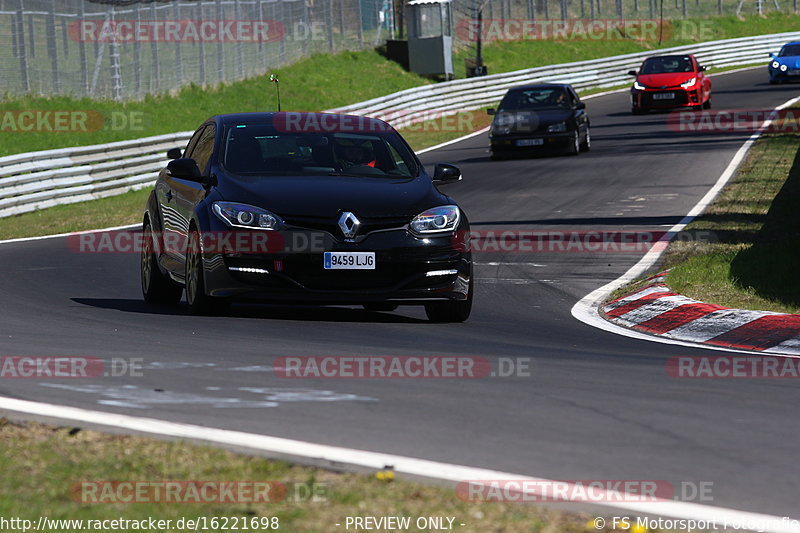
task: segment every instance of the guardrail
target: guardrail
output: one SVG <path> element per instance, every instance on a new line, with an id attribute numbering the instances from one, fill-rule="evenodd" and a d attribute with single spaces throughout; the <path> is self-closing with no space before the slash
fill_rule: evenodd
<path id="1" fill-rule="evenodd" d="M 777 51 L 781 45 L 791 40 L 800 39 L 800 31 L 761 36 L 731 39 L 623 55 L 586 61 L 540 67 L 518 71 L 413 88 L 382 97 L 334 109 L 328 111 L 383 118 L 397 128 L 443 115 L 479 109 L 498 102 L 509 88 L 523 84 L 545 82 L 569 83 L 579 90 L 616 87 L 633 81 L 626 73 L 630 70 L 636 70 L 644 59 L 655 54 L 694 53 L 700 62 L 710 68 L 718 68 L 759 63 L 767 64 L 768 53 Z"/>
<path id="2" fill-rule="evenodd" d="M 800 39 L 800 31 L 710 42 L 571 63 L 541 67 L 494 75 L 422 86 L 329 111 L 381 117 L 397 128 L 439 116 L 478 109 L 498 102 L 508 88 L 525 83 L 548 82 L 570 83 L 578 89 L 607 88 L 629 83 L 631 79 L 626 72 L 637 68 L 643 59 L 656 53 L 694 53 L 705 66 L 716 68 L 767 62 L 767 55 L 789 40 Z M 171 134 L 91 146 L 19 154 L 0 158 L 0 218 L 53 206 L 110 196 L 150 185 L 166 162 L 164 156 L 167 149 L 186 144 L 192 132 Z"/>
<path id="3" fill-rule="evenodd" d="M 42 151 L 12 155 L 0 158 L 0 217 L 8 216 L 59 205 L 111 196 L 151 185 L 166 162 L 165 154 L 168 149 L 185 145 L 193 132 L 182 132 L 132 140 L 89 146 Z"/>

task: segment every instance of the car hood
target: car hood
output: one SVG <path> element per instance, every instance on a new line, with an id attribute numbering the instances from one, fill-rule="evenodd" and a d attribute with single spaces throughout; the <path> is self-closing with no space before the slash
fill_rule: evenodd
<path id="1" fill-rule="evenodd" d="M 495 127 L 501 127 L 513 123 L 512 131 L 518 132 L 531 131 L 536 131 L 538 128 L 565 121 L 570 118 L 572 114 L 571 110 L 553 109 L 547 109 L 543 110 L 531 110 L 499 111 L 492 122 Z"/>
<path id="2" fill-rule="evenodd" d="M 772 59 L 777 61 L 781 64 L 787 66 L 787 68 L 796 69 L 800 68 L 800 56 L 785 56 L 781 57 L 777 57 Z"/>
<path id="3" fill-rule="evenodd" d="M 682 72 L 684 73 L 669 73 L 655 74 L 639 75 L 636 80 L 641 84 L 647 87 L 657 88 L 666 87 L 673 87 L 678 86 L 694 77 L 697 77 L 697 73 L 688 72 L 690 73 Z"/>
<path id="4" fill-rule="evenodd" d="M 437 191 L 428 176 L 422 175 L 412 179 L 336 176 L 226 176 L 217 189 L 224 200 L 255 205 L 271 211 L 281 216 L 336 217 L 343 211 L 350 211 L 367 218 L 412 217 L 429 208 L 447 202 L 448 198 Z"/>

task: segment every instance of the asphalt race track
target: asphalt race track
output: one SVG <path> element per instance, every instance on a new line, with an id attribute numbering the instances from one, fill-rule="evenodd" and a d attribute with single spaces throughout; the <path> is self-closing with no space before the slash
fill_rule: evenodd
<path id="1" fill-rule="evenodd" d="M 69 380 L 3 379 L 0 395 L 403 455 L 555 479 L 647 479 L 714 484 L 712 505 L 784 516 L 797 514 L 797 410 L 800 394 L 792 380 L 691 380 L 669 377 L 664 365 L 670 356 L 720 353 L 627 338 L 586 326 L 572 318 L 570 308 L 583 296 L 627 270 L 643 252 L 486 252 L 476 255 L 476 302 L 471 319 L 463 325 L 428 324 L 421 308 L 401 308 L 395 313 L 370 313 L 357 308 L 236 306 L 227 317 L 193 317 L 184 307 L 148 307 L 141 300 L 137 254 L 88 254 L 71 252 L 64 238 L 0 244 L 2 355 L 68 355 L 143 358 L 143 377 Z M 749 133 L 700 135 L 669 130 L 665 114 L 631 116 L 627 92 L 586 100 L 592 123 L 593 151 L 578 156 L 489 161 L 486 134 L 423 155 L 424 163 L 449 162 L 461 166 L 465 180 L 446 189 L 466 210 L 475 230 L 663 231 L 681 219 L 715 182 Z M 274 376 L 270 367 L 277 356 L 368 355 L 447 355 L 451 354 L 531 359 L 530 377 L 467 379 L 284 379 Z M 799 94 L 798 85 L 769 86 L 764 68 L 714 77 L 714 108 L 770 109 Z"/>

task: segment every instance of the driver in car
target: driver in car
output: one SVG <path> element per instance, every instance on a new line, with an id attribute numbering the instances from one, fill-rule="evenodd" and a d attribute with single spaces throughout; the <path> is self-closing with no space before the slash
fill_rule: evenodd
<path id="1" fill-rule="evenodd" d="M 370 141 L 357 142 L 349 140 L 341 140 L 336 144 L 337 159 L 342 169 L 358 166 L 364 166 L 375 167 L 377 163 L 373 151 Z"/>

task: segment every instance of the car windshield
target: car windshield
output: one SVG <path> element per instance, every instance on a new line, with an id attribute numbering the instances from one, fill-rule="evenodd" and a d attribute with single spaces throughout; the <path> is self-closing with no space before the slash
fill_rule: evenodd
<path id="1" fill-rule="evenodd" d="M 569 109 L 570 105 L 566 90 L 561 87 L 545 87 L 543 88 L 521 89 L 509 91 L 499 105 L 498 111 L 509 111 L 535 109 Z"/>
<path id="2" fill-rule="evenodd" d="M 691 58 L 687 56 L 663 56 L 650 58 L 645 61 L 641 67 L 640 74 L 684 73 L 692 72 L 693 68 Z"/>
<path id="3" fill-rule="evenodd" d="M 780 52 L 779 56 L 781 57 L 796 56 L 800 56 L 800 44 L 792 44 L 784 46 Z"/>
<path id="4" fill-rule="evenodd" d="M 414 178 L 419 172 L 415 157 L 394 131 L 359 133 L 340 133 L 288 132 L 280 131 L 270 124 L 240 124 L 227 127 L 224 137 L 220 159 L 224 168 L 233 173 L 247 175 L 338 175 L 397 178 Z"/>

